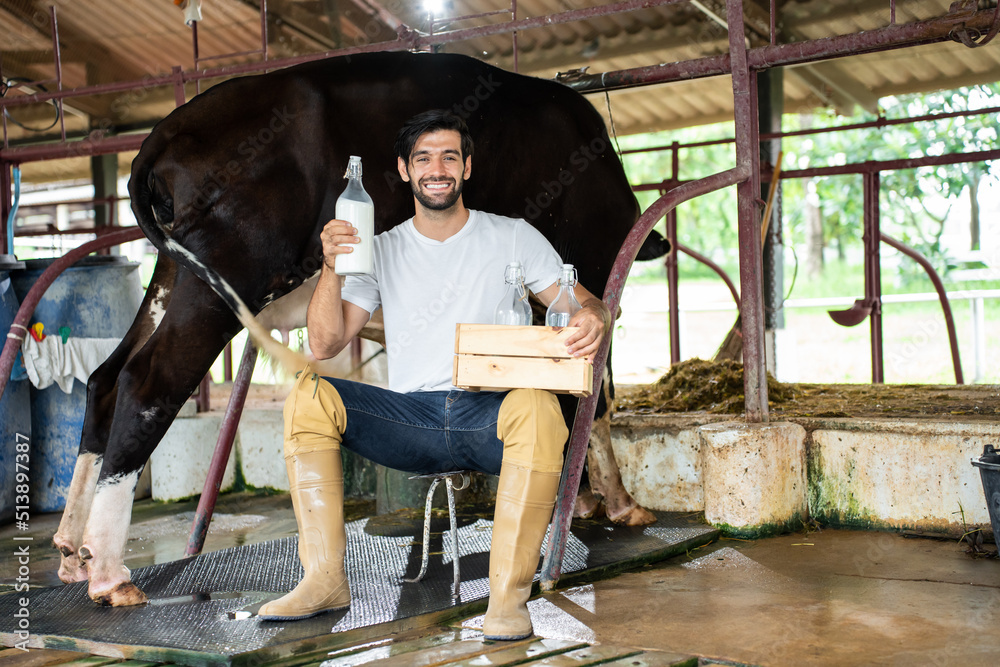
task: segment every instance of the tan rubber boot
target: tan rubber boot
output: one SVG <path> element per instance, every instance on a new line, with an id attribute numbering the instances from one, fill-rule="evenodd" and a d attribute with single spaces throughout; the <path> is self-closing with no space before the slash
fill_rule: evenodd
<path id="1" fill-rule="evenodd" d="M 298 547 L 300 560 L 305 571 L 304 579 L 290 593 L 261 607 L 257 615 L 263 620 L 293 620 L 310 617 L 327 611 L 346 608 L 351 602 L 349 586 L 344 566 L 344 557 L 346 550 L 346 535 L 343 518 L 343 488 L 342 465 L 339 451 L 332 452 L 312 452 L 291 457 L 286 462 L 291 487 L 290 492 L 299 532 Z"/>
<path id="2" fill-rule="evenodd" d="M 530 636 L 533 631 L 527 604 L 540 555 L 540 549 L 554 506 L 560 480 L 563 447 L 568 434 L 557 400 L 552 394 L 538 390 L 523 389 L 510 392 L 502 404 L 498 417 L 497 437 L 505 444 L 498 489 L 490 557 L 490 598 L 483 629 L 485 638 L 493 640 L 515 640 Z"/>
<path id="3" fill-rule="evenodd" d="M 514 640 L 529 637 L 534 632 L 526 604 L 531 594 L 533 579 L 539 563 L 541 545 L 552 514 L 560 478 L 558 473 L 534 472 L 522 467 L 503 463 L 498 488 L 490 558 L 490 592 L 489 603 L 483 626 L 484 638 L 492 640 Z"/>
<path id="4" fill-rule="evenodd" d="M 329 611 L 348 607 L 351 601 L 349 587 L 344 565 L 346 534 L 343 516 L 343 479 L 340 442 L 346 422 L 346 413 L 339 395 L 333 387 L 319 378 L 307 368 L 302 372 L 285 405 L 285 459 L 290 485 L 290 494 L 299 532 L 298 551 L 305 574 L 298 586 L 286 595 L 261 607 L 257 614 L 263 620 L 297 620 Z"/>

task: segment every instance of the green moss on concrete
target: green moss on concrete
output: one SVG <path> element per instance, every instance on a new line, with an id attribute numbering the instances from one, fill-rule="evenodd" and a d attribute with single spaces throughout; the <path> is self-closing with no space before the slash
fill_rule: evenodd
<path id="1" fill-rule="evenodd" d="M 805 525 L 804 518 L 797 512 L 792 518 L 784 522 L 776 523 L 768 523 L 751 526 L 734 526 L 724 523 L 714 523 L 710 524 L 721 532 L 723 536 L 744 539 L 757 539 L 800 531 Z"/>

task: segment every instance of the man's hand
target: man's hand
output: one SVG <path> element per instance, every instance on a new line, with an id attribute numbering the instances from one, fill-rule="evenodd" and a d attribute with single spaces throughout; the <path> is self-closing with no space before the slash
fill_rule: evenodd
<path id="1" fill-rule="evenodd" d="M 325 225 L 321 233 L 321 238 L 324 258 L 324 262 L 329 269 L 334 269 L 336 255 L 353 252 L 353 246 L 344 244 L 356 244 L 360 242 L 356 228 L 344 220 L 332 219 Z"/>
<path id="2" fill-rule="evenodd" d="M 583 304 L 580 310 L 575 313 L 568 323 L 569 327 L 579 327 L 579 330 L 567 338 L 567 352 L 574 357 L 586 357 L 591 359 L 598 349 L 611 324 L 610 312 L 604 303 L 595 297 L 591 297 Z"/>

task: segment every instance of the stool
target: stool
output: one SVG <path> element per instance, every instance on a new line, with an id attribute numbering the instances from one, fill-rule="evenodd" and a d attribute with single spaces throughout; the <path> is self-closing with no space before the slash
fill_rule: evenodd
<path id="1" fill-rule="evenodd" d="M 454 578 L 453 583 L 452 597 L 453 601 L 458 601 L 460 597 L 460 571 L 455 510 L 454 490 L 462 490 L 468 487 L 471 481 L 471 471 L 463 470 L 412 476 L 408 479 L 418 479 L 429 478 L 433 480 L 427 493 L 425 506 L 423 536 L 423 542 L 421 568 L 417 576 L 411 579 L 403 578 L 402 582 L 415 583 L 421 581 L 425 574 L 428 566 L 431 511 L 434 491 L 443 478 L 445 483 L 450 523 L 451 545 Z M 454 486 L 453 477 L 460 477 L 460 486 Z"/>

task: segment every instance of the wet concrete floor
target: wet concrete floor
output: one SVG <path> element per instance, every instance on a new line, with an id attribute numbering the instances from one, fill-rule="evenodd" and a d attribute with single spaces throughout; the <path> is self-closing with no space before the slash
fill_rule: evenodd
<path id="1" fill-rule="evenodd" d="M 896 534 L 828 529 L 751 541 L 723 539 L 682 556 L 607 579 L 574 586 L 535 598 L 530 604 L 537 636 L 546 639 L 667 652 L 740 664 L 769 665 L 1000 665 L 1000 560 L 971 557 L 957 541 L 908 538 Z M 295 523 L 287 496 L 256 496 L 238 493 L 221 496 L 205 551 L 264 541 L 295 533 Z M 125 563 L 132 569 L 183 557 L 194 503 L 160 504 L 146 500 L 136 504 Z M 57 554 L 49 545 L 59 515 L 33 516 L 30 532 L 20 533 L 11 526 L 0 527 L 0 592 L 10 591 L 16 579 L 13 535 L 32 535 L 31 584 L 56 585 Z M 372 503 L 355 503 L 347 509 L 354 519 L 372 510 Z M 454 623 L 469 630 L 481 626 L 481 616 Z"/>

